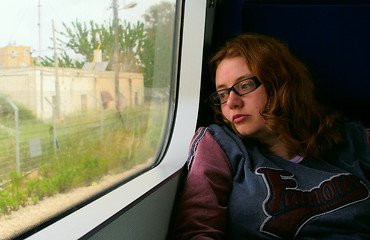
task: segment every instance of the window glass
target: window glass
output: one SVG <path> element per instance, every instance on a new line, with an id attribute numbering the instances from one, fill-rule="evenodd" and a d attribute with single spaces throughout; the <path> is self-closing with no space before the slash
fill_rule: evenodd
<path id="1" fill-rule="evenodd" d="M 41 0 L 37 1 L 21 0 L 4 1 L 0 11 L 0 20 L 3 24 L 0 39 L 0 237 L 11 238 L 63 212 L 156 163 L 162 142 L 165 138 L 169 113 L 173 65 L 175 17 L 175 0 L 138 0 L 134 2 L 121 0 Z"/>

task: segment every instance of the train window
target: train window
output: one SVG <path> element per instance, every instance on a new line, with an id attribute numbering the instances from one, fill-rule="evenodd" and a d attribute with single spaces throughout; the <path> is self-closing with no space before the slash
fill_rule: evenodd
<path id="1" fill-rule="evenodd" d="M 135 2 L 120 0 L 56 0 L 40 1 L 17 0 L 5 2 L 1 8 L 0 21 L 4 23 L 0 40 L 0 237 L 11 238 L 72 209 L 133 176 L 156 164 L 163 142 L 167 135 L 169 118 L 173 111 L 169 101 L 172 97 L 174 60 L 173 62 L 176 0 L 139 0 Z"/>

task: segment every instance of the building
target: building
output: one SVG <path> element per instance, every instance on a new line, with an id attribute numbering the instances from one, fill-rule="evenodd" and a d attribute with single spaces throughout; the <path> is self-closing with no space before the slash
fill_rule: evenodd
<path id="1" fill-rule="evenodd" d="M 9 67 L 21 67 L 32 66 L 32 62 L 31 49 L 30 47 L 20 46 L 9 46 L 1 48 L 0 49 L 0 68 Z"/>
<path id="2" fill-rule="evenodd" d="M 77 69 L 58 68 L 58 74 L 56 74 L 56 69 L 52 67 L 17 67 L 15 68 L 0 68 L 0 94 L 11 99 L 13 102 L 21 104 L 27 107 L 40 119 L 50 119 L 52 116 L 52 104 L 59 107 L 59 114 L 60 118 L 88 109 L 96 109 L 100 107 L 101 102 L 105 109 L 114 109 L 116 106 L 114 75 L 113 71 L 93 71 Z M 142 73 L 122 72 L 119 76 L 119 87 L 120 97 L 118 101 L 122 110 L 129 106 L 140 105 L 144 103 L 144 82 Z"/>

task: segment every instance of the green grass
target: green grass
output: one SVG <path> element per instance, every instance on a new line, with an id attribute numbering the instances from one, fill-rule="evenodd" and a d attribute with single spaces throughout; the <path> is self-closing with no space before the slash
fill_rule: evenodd
<path id="1" fill-rule="evenodd" d="M 43 123 L 37 120 L 21 123 L 20 129 L 22 164 L 32 160 L 30 169 L 37 169 L 26 175 L 23 169 L 19 175 L 15 169 L 8 176 L 0 191 L 0 215 L 8 214 L 28 204 L 37 204 L 40 200 L 58 193 L 67 192 L 76 187 L 90 185 L 94 182 L 98 182 L 104 175 L 126 171 L 138 164 L 146 162 L 155 155 L 160 145 L 167 113 L 163 106 L 146 106 L 143 113 L 140 107 L 129 109 L 127 122 L 122 122 L 115 113 L 105 113 L 104 120 L 104 130 L 101 136 L 100 127 L 96 127 L 100 120 L 100 114 L 86 112 L 82 115 L 71 116 L 58 123 L 56 128 L 59 146 L 56 156 L 53 150 L 52 125 Z M 12 137 L 0 132 L 1 136 L 6 136 L 0 139 L 0 163 L 7 161 L 11 158 L 15 159 L 15 153 L 8 149 L 14 149 Z M 40 138 L 43 151 L 43 155 L 35 158 L 30 158 L 29 153 L 28 139 Z"/>

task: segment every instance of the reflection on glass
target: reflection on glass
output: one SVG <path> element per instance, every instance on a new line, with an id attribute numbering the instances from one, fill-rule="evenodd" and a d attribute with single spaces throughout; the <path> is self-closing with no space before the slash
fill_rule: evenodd
<path id="1" fill-rule="evenodd" d="M 62 212 L 155 163 L 157 154 L 161 145 L 167 120 L 171 79 L 175 14 L 175 1 L 155 1 L 143 0 L 128 4 L 121 1 L 82 0 L 42 1 L 15 0 L 9 1 L 1 8 L 0 21 L 9 23 L 0 36 L 0 237 L 10 238 Z"/>

